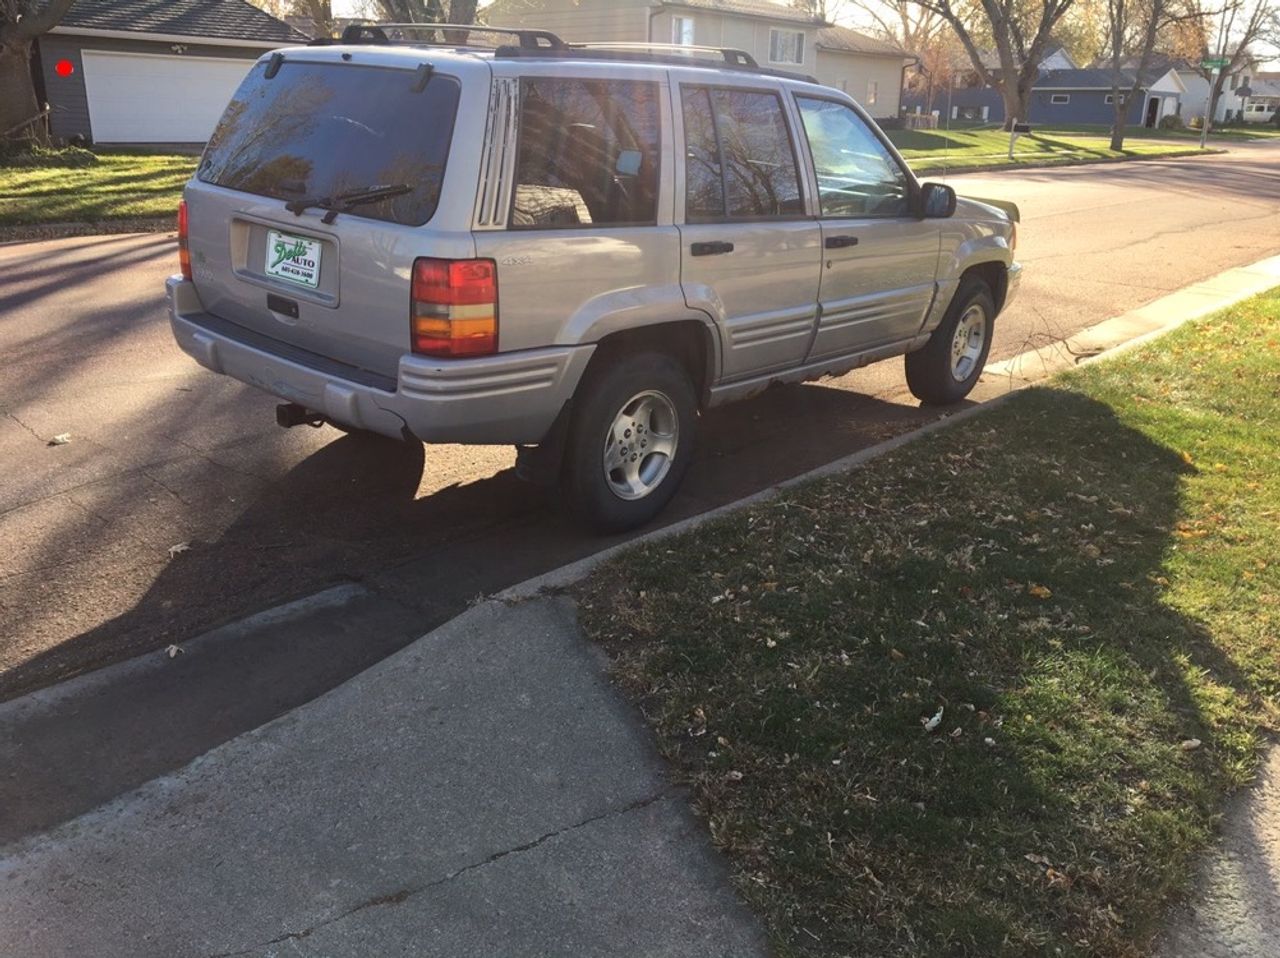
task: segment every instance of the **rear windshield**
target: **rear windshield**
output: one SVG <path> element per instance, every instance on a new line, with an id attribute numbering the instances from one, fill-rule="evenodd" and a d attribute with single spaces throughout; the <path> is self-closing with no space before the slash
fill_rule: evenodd
<path id="1" fill-rule="evenodd" d="M 265 77 L 265 62 L 255 66 L 236 92 L 205 149 L 197 174 L 201 181 L 240 191 L 287 200 L 336 198 L 377 187 L 407 185 L 411 190 L 353 208 L 350 214 L 408 225 L 422 225 L 432 217 L 438 202 L 459 96 L 459 84 L 450 77 L 434 75 L 420 92 L 414 92 L 416 75 L 413 71 L 332 63 L 306 63 L 285 61 L 271 80 Z"/>

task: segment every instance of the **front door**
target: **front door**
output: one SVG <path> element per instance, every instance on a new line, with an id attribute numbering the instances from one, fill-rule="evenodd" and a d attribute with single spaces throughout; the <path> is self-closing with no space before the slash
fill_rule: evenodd
<path id="1" fill-rule="evenodd" d="M 800 364 L 807 352 L 814 328 L 821 256 L 819 224 L 806 217 L 795 143 L 782 96 L 776 91 L 732 85 L 681 84 L 680 93 L 685 158 L 684 171 L 681 279 L 687 304 L 712 314 L 720 329 L 723 348 L 722 379 L 741 379 Z"/>
<path id="2" fill-rule="evenodd" d="M 1157 126 L 1161 106 L 1162 98 L 1153 96 L 1149 98 L 1147 105 L 1144 125 L 1149 128 L 1153 128 Z"/>
<path id="3" fill-rule="evenodd" d="M 821 312 L 810 360 L 825 359 L 910 340 L 920 331 L 934 295 L 941 237 L 939 221 L 911 216 L 908 174 L 853 108 L 845 103 L 820 97 L 796 96 L 816 172 L 824 250 L 819 297 Z"/>

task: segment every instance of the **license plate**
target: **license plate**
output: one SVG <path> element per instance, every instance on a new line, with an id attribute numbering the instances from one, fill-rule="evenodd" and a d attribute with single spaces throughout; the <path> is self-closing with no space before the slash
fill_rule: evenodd
<path id="1" fill-rule="evenodd" d="M 267 275 L 313 288 L 318 287 L 321 259 L 321 241 L 268 230 L 265 269 Z"/>

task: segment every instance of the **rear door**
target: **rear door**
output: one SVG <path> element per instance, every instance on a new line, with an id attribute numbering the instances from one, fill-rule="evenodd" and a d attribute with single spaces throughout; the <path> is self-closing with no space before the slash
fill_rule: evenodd
<path id="1" fill-rule="evenodd" d="M 807 352 L 814 329 L 821 255 L 819 225 L 807 215 L 794 134 L 785 100 L 777 88 L 753 86 L 749 82 L 709 84 L 690 79 L 678 84 L 683 136 L 682 188 L 680 192 L 681 280 L 687 304 L 710 313 L 720 325 L 723 350 L 722 379 L 732 381 L 800 364 Z"/>
<path id="2" fill-rule="evenodd" d="M 918 219 L 910 213 L 910 177 L 861 116 L 841 100 L 795 95 L 817 179 L 824 261 L 819 295 L 821 315 L 810 359 L 818 360 L 902 342 L 918 334 L 934 295 L 941 240 L 940 220 Z"/>
<path id="3" fill-rule="evenodd" d="M 400 356 L 408 350 L 409 273 L 416 255 L 471 256 L 473 247 L 464 221 L 461 237 L 427 228 L 441 203 L 445 172 L 463 85 L 455 77 L 436 72 L 424 85 L 419 71 L 369 62 L 309 61 L 288 55 L 271 77 L 264 62 L 254 67 L 229 104 L 186 191 L 194 283 L 207 313 L 292 346 L 394 379 Z M 358 193 L 381 188 L 386 197 L 364 203 Z"/>

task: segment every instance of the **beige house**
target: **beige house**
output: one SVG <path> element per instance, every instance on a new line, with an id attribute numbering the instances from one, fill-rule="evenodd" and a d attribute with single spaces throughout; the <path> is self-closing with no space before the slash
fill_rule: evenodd
<path id="1" fill-rule="evenodd" d="M 816 77 L 822 83 L 842 90 L 859 102 L 872 116 L 879 118 L 897 116 L 900 111 L 902 84 L 905 67 L 917 60 L 894 45 L 842 26 L 828 26 L 819 30 L 816 37 Z"/>
<path id="2" fill-rule="evenodd" d="M 895 116 L 898 112 L 903 66 L 913 59 L 887 44 L 843 27 L 834 27 L 788 5 L 767 0 L 496 0 L 484 9 L 486 22 L 502 26 L 542 28 L 556 33 L 566 40 L 672 44 L 737 48 L 748 52 L 763 66 L 816 76 L 819 81 L 846 91 L 876 117 Z"/>

